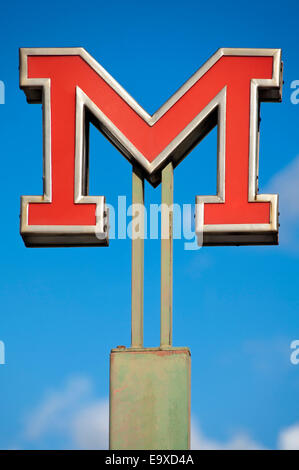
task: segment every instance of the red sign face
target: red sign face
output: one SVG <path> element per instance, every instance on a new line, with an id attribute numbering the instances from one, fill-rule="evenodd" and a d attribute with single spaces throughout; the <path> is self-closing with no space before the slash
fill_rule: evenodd
<path id="1" fill-rule="evenodd" d="M 65 49 L 20 49 L 20 85 L 30 103 L 43 102 L 44 124 L 44 196 L 22 196 L 21 232 L 27 246 L 68 245 L 106 245 L 108 238 L 107 221 L 104 196 L 89 196 L 87 186 L 88 166 L 86 122 L 89 118 L 133 165 L 139 167 L 146 179 L 154 186 L 160 183 L 162 170 L 171 160 L 175 167 L 213 127 L 218 123 L 218 174 L 217 195 L 196 196 L 196 230 L 204 245 L 239 244 L 277 244 L 278 232 L 278 196 L 257 194 L 258 166 L 259 101 L 280 101 L 282 77 L 281 52 L 276 49 L 220 49 L 151 117 L 83 48 Z M 101 240 L 95 234 L 95 229 L 102 234 Z"/>

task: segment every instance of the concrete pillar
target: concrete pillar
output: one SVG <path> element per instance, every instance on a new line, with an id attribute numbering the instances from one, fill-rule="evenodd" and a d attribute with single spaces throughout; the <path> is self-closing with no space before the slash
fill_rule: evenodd
<path id="1" fill-rule="evenodd" d="M 110 449 L 117 450 L 145 449 L 152 450 L 156 449 L 185 450 L 189 449 L 190 443 L 190 396 L 191 356 L 188 348 L 149 348 L 137 349 L 124 347 L 111 350 L 110 359 Z"/>

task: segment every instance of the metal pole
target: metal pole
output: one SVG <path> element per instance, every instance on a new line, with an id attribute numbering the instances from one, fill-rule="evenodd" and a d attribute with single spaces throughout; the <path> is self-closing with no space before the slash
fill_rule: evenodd
<path id="1" fill-rule="evenodd" d="M 138 212 L 138 219 L 140 222 L 138 239 L 136 234 L 132 233 L 132 285 L 131 290 L 132 294 L 131 313 L 131 348 L 143 348 L 143 300 L 144 278 L 144 195 L 144 179 L 140 175 L 137 170 L 133 168 L 132 177 L 132 201 L 133 207 L 132 214 L 133 218 L 137 216 Z"/>
<path id="2" fill-rule="evenodd" d="M 160 347 L 172 347 L 172 312 L 173 290 L 173 165 L 171 161 L 162 172 L 162 197 L 161 220 L 161 328 Z"/>

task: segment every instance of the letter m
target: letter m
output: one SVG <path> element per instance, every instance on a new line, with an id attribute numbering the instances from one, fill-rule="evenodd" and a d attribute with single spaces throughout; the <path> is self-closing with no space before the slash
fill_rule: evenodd
<path id="1" fill-rule="evenodd" d="M 20 49 L 20 86 L 25 92 L 29 103 L 43 103 L 44 147 L 44 190 L 42 196 L 21 196 L 21 233 L 27 246 L 45 246 L 108 245 L 108 222 L 104 196 L 89 196 L 88 191 L 88 134 L 89 122 L 93 122 L 97 127 L 142 174 L 154 187 L 160 183 L 162 170 L 171 161 L 175 167 L 213 127 L 218 124 L 218 156 L 217 191 L 215 195 L 196 196 L 196 230 L 205 245 L 278 243 L 278 196 L 258 194 L 259 107 L 261 101 L 280 101 L 282 77 L 281 52 L 277 49 L 219 49 L 152 117 L 82 48 L 36 49 Z"/>

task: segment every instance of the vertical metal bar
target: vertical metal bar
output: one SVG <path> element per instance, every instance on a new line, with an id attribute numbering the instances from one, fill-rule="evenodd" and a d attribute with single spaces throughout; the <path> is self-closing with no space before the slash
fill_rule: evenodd
<path id="1" fill-rule="evenodd" d="M 132 201 L 133 207 L 132 214 L 133 218 L 138 215 L 138 219 L 140 223 L 139 232 L 140 235 L 137 239 L 132 233 L 132 283 L 131 290 L 132 294 L 131 313 L 131 348 L 143 348 L 143 299 L 144 277 L 144 210 L 140 211 L 140 206 L 144 207 L 144 180 L 137 170 L 133 168 L 132 179 Z"/>
<path id="2" fill-rule="evenodd" d="M 173 166 L 171 161 L 162 172 L 162 196 L 161 219 L 161 326 L 160 347 L 168 347 L 172 346 L 172 313 L 173 291 Z"/>

